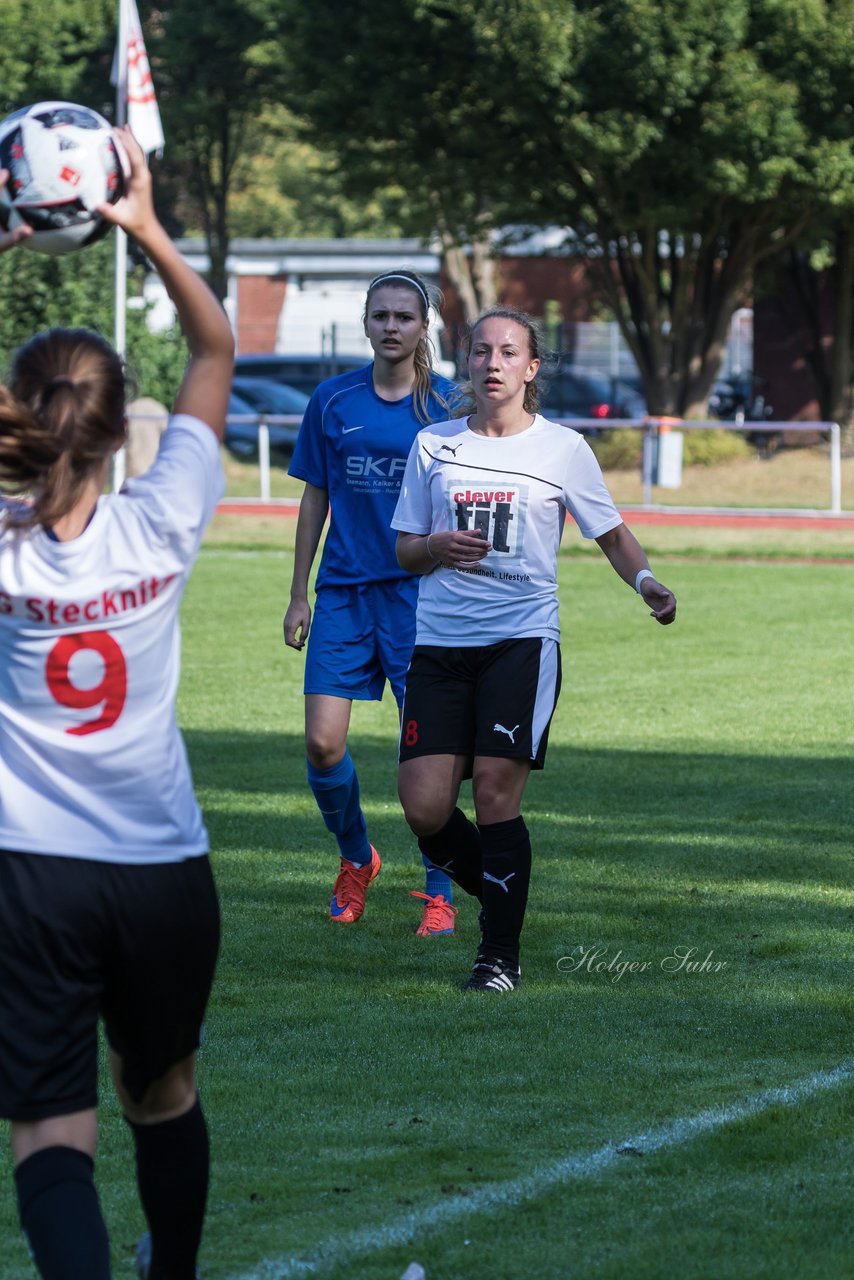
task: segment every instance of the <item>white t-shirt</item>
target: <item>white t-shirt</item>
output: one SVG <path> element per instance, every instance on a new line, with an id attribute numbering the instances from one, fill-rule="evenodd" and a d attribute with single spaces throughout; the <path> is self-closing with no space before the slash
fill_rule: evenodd
<path id="1" fill-rule="evenodd" d="M 225 488 L 218 442 L 212 430 L 191 416 L 172 417 L 155 463 L 145 475 L 128 481 L 120 494 L 101 496 L 87 529 L 74 541 L 57 542 L 41 529 L 18 531 L 7 526 L 0 536 L 0 848 L 124 863 L 168 862 L 206 853 L 209 841 L 194 794 L 186 753 L 174 712 L 180 669 L 179 605 L 205 529 Z"/>
<path id="2" fill-rule="evenodd" d="M 491 644 L 509 638 L 544 637 L 560 640 L 556 575 L 558 550 L 567 510 L 587 539 L 597 538 L 622 523 L 593 452 L 579 433 L 537 416 L 529 429 L 511 436 L 488 437 L 470 431 L 465 418 L 437 424 L 420 431 L 410 453 L 392 526 L 399 531 L 422 534 L 453 529 L 482 530 L 493 548 L 474 570 L 458 570 L 441 565 L 420 579 L 416 643 L 449 647 Z"/>

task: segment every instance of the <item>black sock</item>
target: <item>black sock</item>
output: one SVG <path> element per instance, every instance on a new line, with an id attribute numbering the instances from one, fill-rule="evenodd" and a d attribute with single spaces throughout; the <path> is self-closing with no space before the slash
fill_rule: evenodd
<path id="1" fill-rule="evenodd" d="M 481 839 L 478 829 L 459 808 L 455 808 L 450 818 L 443 828 L 433 835 L 418 838 L 419 848 L 439 870 L 444 870 L 468 894 L 482 900 Z"/>
<path id="2" fill-rule="evenodd" d="M 94 1163 L 91 1157 L 76 1149 L 63 1146 L 54 1146 L 38 1151 L 21 1162 L 15 1171 L 20 1220 L 42 1280 L 110 1280 L 109 1242 L 93 1178 Z"/>
<path id="3" fill-rule="evenodd" d="M 152 1253 L 149 1280 L 194 1280 L 196 1260 L 201 1238 L 208 1189 L 209 1169 L 209 1146 L 207 1128 L 198 1097 L 192 1109 L 175 1119 L 152 1125 L 130 1124 L 136 1146 L 137 1177 L 141 1202 L 151 1231 Z"/>
<path id="4" fill-rule="evenodd" d="M 482 850 L 483 880 L 482 942 L 480 950 L 485 954 L 507 960 L 518 967 L 519 943 L 527 902 L 532 860 L 530 837 L 524 819 L 520 816 L 509 821 L 479 826 Z"/>

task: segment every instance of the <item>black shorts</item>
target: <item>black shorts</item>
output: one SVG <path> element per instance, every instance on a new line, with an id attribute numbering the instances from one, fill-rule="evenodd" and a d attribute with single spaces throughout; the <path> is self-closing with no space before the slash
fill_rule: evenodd
<path id="1" fill-rule="evenodd" d="M 0 851 L 0 1117 L 24 1122 L 91 1108 L 97 1104 L 98 1019 L 103 1016 L 108 1043 L 123 1059 L 123 1085 L 138 1102 L 152 1082 L 197 1049 L 219 945 L 219 908 L 209 860 L 204 855 L 173 863 L 122 865 L 67 857 Z"/>
<path id="2" fill-rule="evenodd" d="M 522 638 L 476 647 L 449 647 L 417 645 L 407 675 L 401 726 L 399 757 L 401 762 L 424 755 L 445 754 L 529 759 L 534 769 L 543 768 L 550 724 L 559 695 L 561 680 L 560 646 L 554 639 Z"/>

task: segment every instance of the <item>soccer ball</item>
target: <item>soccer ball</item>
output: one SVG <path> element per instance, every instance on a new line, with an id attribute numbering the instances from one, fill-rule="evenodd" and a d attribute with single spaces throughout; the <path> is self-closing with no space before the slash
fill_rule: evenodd
<path id="1" fill-rule="evenodd" d="M 14 112 L 0 123 L 0 166 L 10 171 L 7 186 L 0 194 L 0 227 L 10 231 L 24 222 L 33 228 L 34 234 L 22 241 L 28 248 L 51 255 L 65 254 L 100 239 L 111 227 L 95 210 L 97 203 L 114 203 L 122 196 L 129 167 L 124 149 L 117 145 L 108 121 L 91 108 L 65 102 L 43 102 Z"/>

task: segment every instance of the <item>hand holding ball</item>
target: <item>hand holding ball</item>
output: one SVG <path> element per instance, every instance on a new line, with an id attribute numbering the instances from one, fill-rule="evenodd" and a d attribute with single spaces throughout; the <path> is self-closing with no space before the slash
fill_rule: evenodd
<path id="1" fill-rule="evenodd" d="M 101 239 L 111 225 L 96 211 L 99 204 L 114 203 L 122 197 L 129 172 L 128 160 L 108 121 L 92 109 L 67 102 L 43 102 L 15 112 L 0 123 L 0 167 L 9 171 L 7 186 L 0 193 L 0 228 L 11 232 L 24 224 L 33 230 L 22 242 L 28 248 L 52 255 L 65 254 Z"/>

